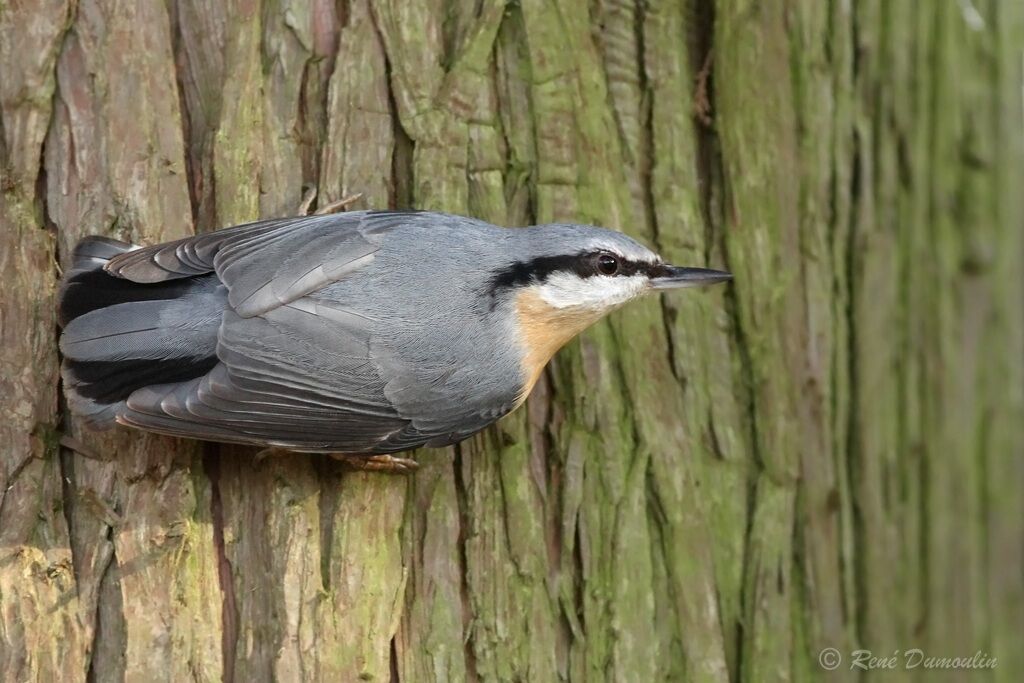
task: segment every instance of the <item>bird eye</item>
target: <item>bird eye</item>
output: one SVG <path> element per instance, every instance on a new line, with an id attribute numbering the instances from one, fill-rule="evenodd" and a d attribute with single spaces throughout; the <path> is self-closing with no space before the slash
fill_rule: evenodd
<path id="1" fill-rule="evenodd" d="M 608 276 L 615 275 L 619 270 L 619 261 L 614 255 L 603 253 L 597 257 L 597 268 L 600 273 Z"/>

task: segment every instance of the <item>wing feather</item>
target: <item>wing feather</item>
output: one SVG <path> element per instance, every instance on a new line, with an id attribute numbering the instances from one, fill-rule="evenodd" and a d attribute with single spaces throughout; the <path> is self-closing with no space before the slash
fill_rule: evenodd
<path id="1" fill-rule="evenodd" d="M 262 221 L 154 246 L 141 248 L 115 256 L 105 267 L 110 274 L 140 283 L 154 283 L 215 272 L 228 288 L 230 304 L 243 317 L 256 316 L 322 288 L 371 263 L 384 232 L 394 227 L 395 223 L 377 221 L 368 229 L 363 229 L 366 212 Z"/>
<path id="2" fill-rule="evenodd" d="M 454 443 L 488 425 L 513 405 L 483 411 L 443 390 L 444 381 L 458 370 L 426 380 L 379 336 L 380 322 L 341 301 L 330 301 L 308 295 L 371 265 L 388 233 L 410 217 L 391 214 L 355 213 L 261 222 L 124 253 L 111 259 L 106 268 L 111 274 L 137 282 L 152 283 L 215 272 L 228 289 L 229 308 L 224 312 L 217 338 L 217 365 L 201 378 L 178 384 L 150 386 L 132 393 L 118 419 L 125 424 L 179 436 L 232 442 L 283 446 L 294 450 L 357 453 L 391 453 L 426 445 L 439 446 Z"/>
<path id="3" fill-rule="evenodd" d="M 351 315 L 341 322 L 290 306 L 282 306 L 259 316 L 247 319 L 227 310 L 218 343 L 219 364 L 203 378 L 180 385 L 149 387 L 131 394 L 123 420 L 128 424 L 176 435 L 251 443 L 267 443 L 308 451 L 381 452 L 380 445 L 409 427 L 411 420 L 400 415 L 383 393 L 385 383 L 369 355 L 369 334 L 364 328 L 365 320 Z"/>

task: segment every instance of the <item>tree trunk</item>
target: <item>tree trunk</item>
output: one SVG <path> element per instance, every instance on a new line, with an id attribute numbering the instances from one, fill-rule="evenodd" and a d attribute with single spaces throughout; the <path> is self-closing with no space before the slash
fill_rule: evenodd
<path id="1" fill-rule="evenodd" d="M 0 678 L 7 680 L 763 681 L 824 677 L 818 652 L 832 646 L 845 658 L 834 677 L 852 680 L 851 650 L 996 657 L 992 679 L 1016 681 L 1024 671 L 1024 213 L 1024 118 L 1021 101 L 1024 4 L 1008 1 L 626 0 L 311 0 L 9 0 L 0 3 L 0 342 Z M 502 225 L 586 221 L 623 230 L 658 248 L 672 262 L 730 269 L 733 285 L 633 303 L 560 352 L 523 409 L 458 447 L 416 453 L 422 469 L 409 478 L 347 472 L 321 455 L 255 458 L 256 451 L 129 432 L 87 433 L 62 407 L 55 339 L 55 283 L 76 239 L 98 233 L 148 244 L 264 217 L 292 215 L 311 186 L 319 206 L 360 191 L 358 207 L 413 207 L 473 215 Z"/>

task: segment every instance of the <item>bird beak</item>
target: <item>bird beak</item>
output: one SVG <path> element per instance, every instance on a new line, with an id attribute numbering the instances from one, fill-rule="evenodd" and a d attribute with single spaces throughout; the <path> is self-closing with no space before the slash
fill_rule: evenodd
<path id="1" fill-rule="evenodd" d="M 660 290 L 711 285 L 732 279 L 732 274 L 727 272 L 703 268 L 664 266 L 656 277 L 651 277 L 650 282 L 653 289 Z"/>

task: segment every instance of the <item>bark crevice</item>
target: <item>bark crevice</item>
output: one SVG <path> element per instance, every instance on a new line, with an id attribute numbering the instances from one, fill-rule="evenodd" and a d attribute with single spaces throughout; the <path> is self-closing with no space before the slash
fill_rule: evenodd
<path id="1" fill-rule="evenodd" d="M 222 600 L 222 630 L 221 639 L 223 678 L 224 683 L 233 683 L 239 631 L 238 626 L 238 609 L 235 592 L 234 572 L 225 545 L 225 530 L 224 507 L 221 494 L 221 460 L 225 455 L 217 451 L 217 447 L 212 444 L 204 444 L 203 469 L 210 481 L 210 515 L 212 526 L 214 547 L 216 554 L 217 573 Z"/>
<path id="2" fill-rule="evenodd" d="M 452 447 L 454 455 L 452 466 L 455 482 L 456 499 L 458 510 L 456 517 L 458 522 L 457 539 L 457 556 L 459 564 L 459 593 L 463 633 L 463 654 L 467 680 L 478 681 L 478 676 L 474 646 L 472 601 L 470 589 L 469 564 L 467 546 L 467 532 L 471 525 L 469 518 L 468 490 L 464 477 L 464 451 L 458 444 Z"/>

